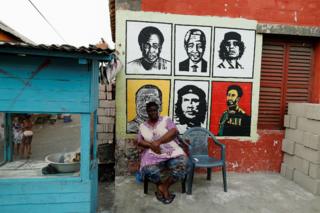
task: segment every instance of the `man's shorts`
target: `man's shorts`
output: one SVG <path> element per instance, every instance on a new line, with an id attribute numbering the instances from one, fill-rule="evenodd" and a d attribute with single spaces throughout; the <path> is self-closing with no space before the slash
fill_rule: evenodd
<path id="1" fill-rule="evenodd" d="M 158 183 L 161 181 L 161 177 L 163 176 L 164 171 L 168 171 L 169 175 L 173 178 L 173 181 L 176 181 L 181 180 L 185 178 L 187 172 L 187 168 L 188 158 L 185 156 L 178 156 L 180 157 L 170 159 L 159 163 L 158 164 L 146 166 L 142 168 L 142 175 L 150 181 L 154 183 Z"/>

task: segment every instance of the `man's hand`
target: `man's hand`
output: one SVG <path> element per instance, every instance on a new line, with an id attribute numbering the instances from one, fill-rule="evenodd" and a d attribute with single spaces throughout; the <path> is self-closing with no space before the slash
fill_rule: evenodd
<path id="1" fill-rule="evenodd" d="M 153 141 L 155 142 L 151 142 L 150 145 L 150 149 L 157 154 L 161 154 L 160 143 L 159 141 Z"/>

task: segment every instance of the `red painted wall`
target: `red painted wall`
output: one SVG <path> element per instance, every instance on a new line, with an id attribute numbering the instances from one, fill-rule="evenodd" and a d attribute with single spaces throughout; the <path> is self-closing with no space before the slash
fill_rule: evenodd
<path id="1" fill-rule="evenodd" d="M 224 140 L 218 140 L 226 145 L 226 157 L 228 169 L 230 171 L 242 172 L 265 171 L 272 171 L 279 172 L 282 160 L 283 154 L 281 150 L 282 142 L 284 135 L 284 131 L 274 130 L 258 130 L 258 133 L 260 136 L 259 140 L 255 143 L 250 141 Z M 219 157 L 219 150 L 215 146 L 211 145 L 209 149 L 210 153 L 214 156 Z"/>
<path id="2" fill-rule="evenodd" d="M 141 7 L 143 11 L 150 11 L 179 14 L 192 15 L 198 15 L 205 16 L 203 15 L 216 16 L 225 16 L 239 18 L 239 17 L 256 20 L 261 23 L 278 23 L 295 25 L 320 26 L 320 18 L 319 14 L 320 2 L 319 0 L 195 0 L 141 0 Z"/>

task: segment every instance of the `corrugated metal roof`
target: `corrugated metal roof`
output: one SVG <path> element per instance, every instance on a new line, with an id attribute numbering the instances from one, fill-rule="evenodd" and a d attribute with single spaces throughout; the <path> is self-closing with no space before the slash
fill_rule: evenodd
<path id="1" fill-rule="evenodd" d="M 16 31 L 1 21 L 0 22 L 0 29 L 10 34 L 23 42 L 32 44 L 36 44 L 35 43 L 26 37 Z"/>
<path id="2" fill-rule="evenodd" d="M 0 48 L 21 48 L 31 50 L 40 50 L 51 51 L 69 53 L 91 54 L 96 55 L 106 55 L 111 53 L 115 51 L 114 50 L 108 49 L 100 49 L 93 45 L 88 46 L 90 47 L 85 47 L 83 46 L 78 48 L 74 46 L 68 45 L 49 45 L 39 44 L 39 45 L 24 43 L 4 42 L 0 42 Z"/>

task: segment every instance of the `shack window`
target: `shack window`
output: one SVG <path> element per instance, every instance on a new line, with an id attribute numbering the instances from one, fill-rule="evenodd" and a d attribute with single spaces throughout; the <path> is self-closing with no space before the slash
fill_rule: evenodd
<path id="1" fill-rule="evenodd" d="M 261 73 L 260 97 L 259 102 L 258 129 L 282 129 L 284 116 L 287 112 L 288 102 L 308 102 L 310 98 L 310 91 L 313 61 L 313 47 L 312 42 L 301 39 L 293 38 L 272 38 L 265 36 L 263 43 Z"/>
<path id="2" fill-rule="evenodd" d="M 80 176 L 80 137 L 81 129 L 80 114 L 39 114 L 17 113 L 2 113 L 1 119 L 0 124 L 3 122 L 5 137 L 0 137 L 0 150 L 2 157 L 0 157 L 0 178 L 17 177 L 51 177 L 55 175 L 62 176 Z M 1 161 L 6 163 L 1 165 Z"/>

